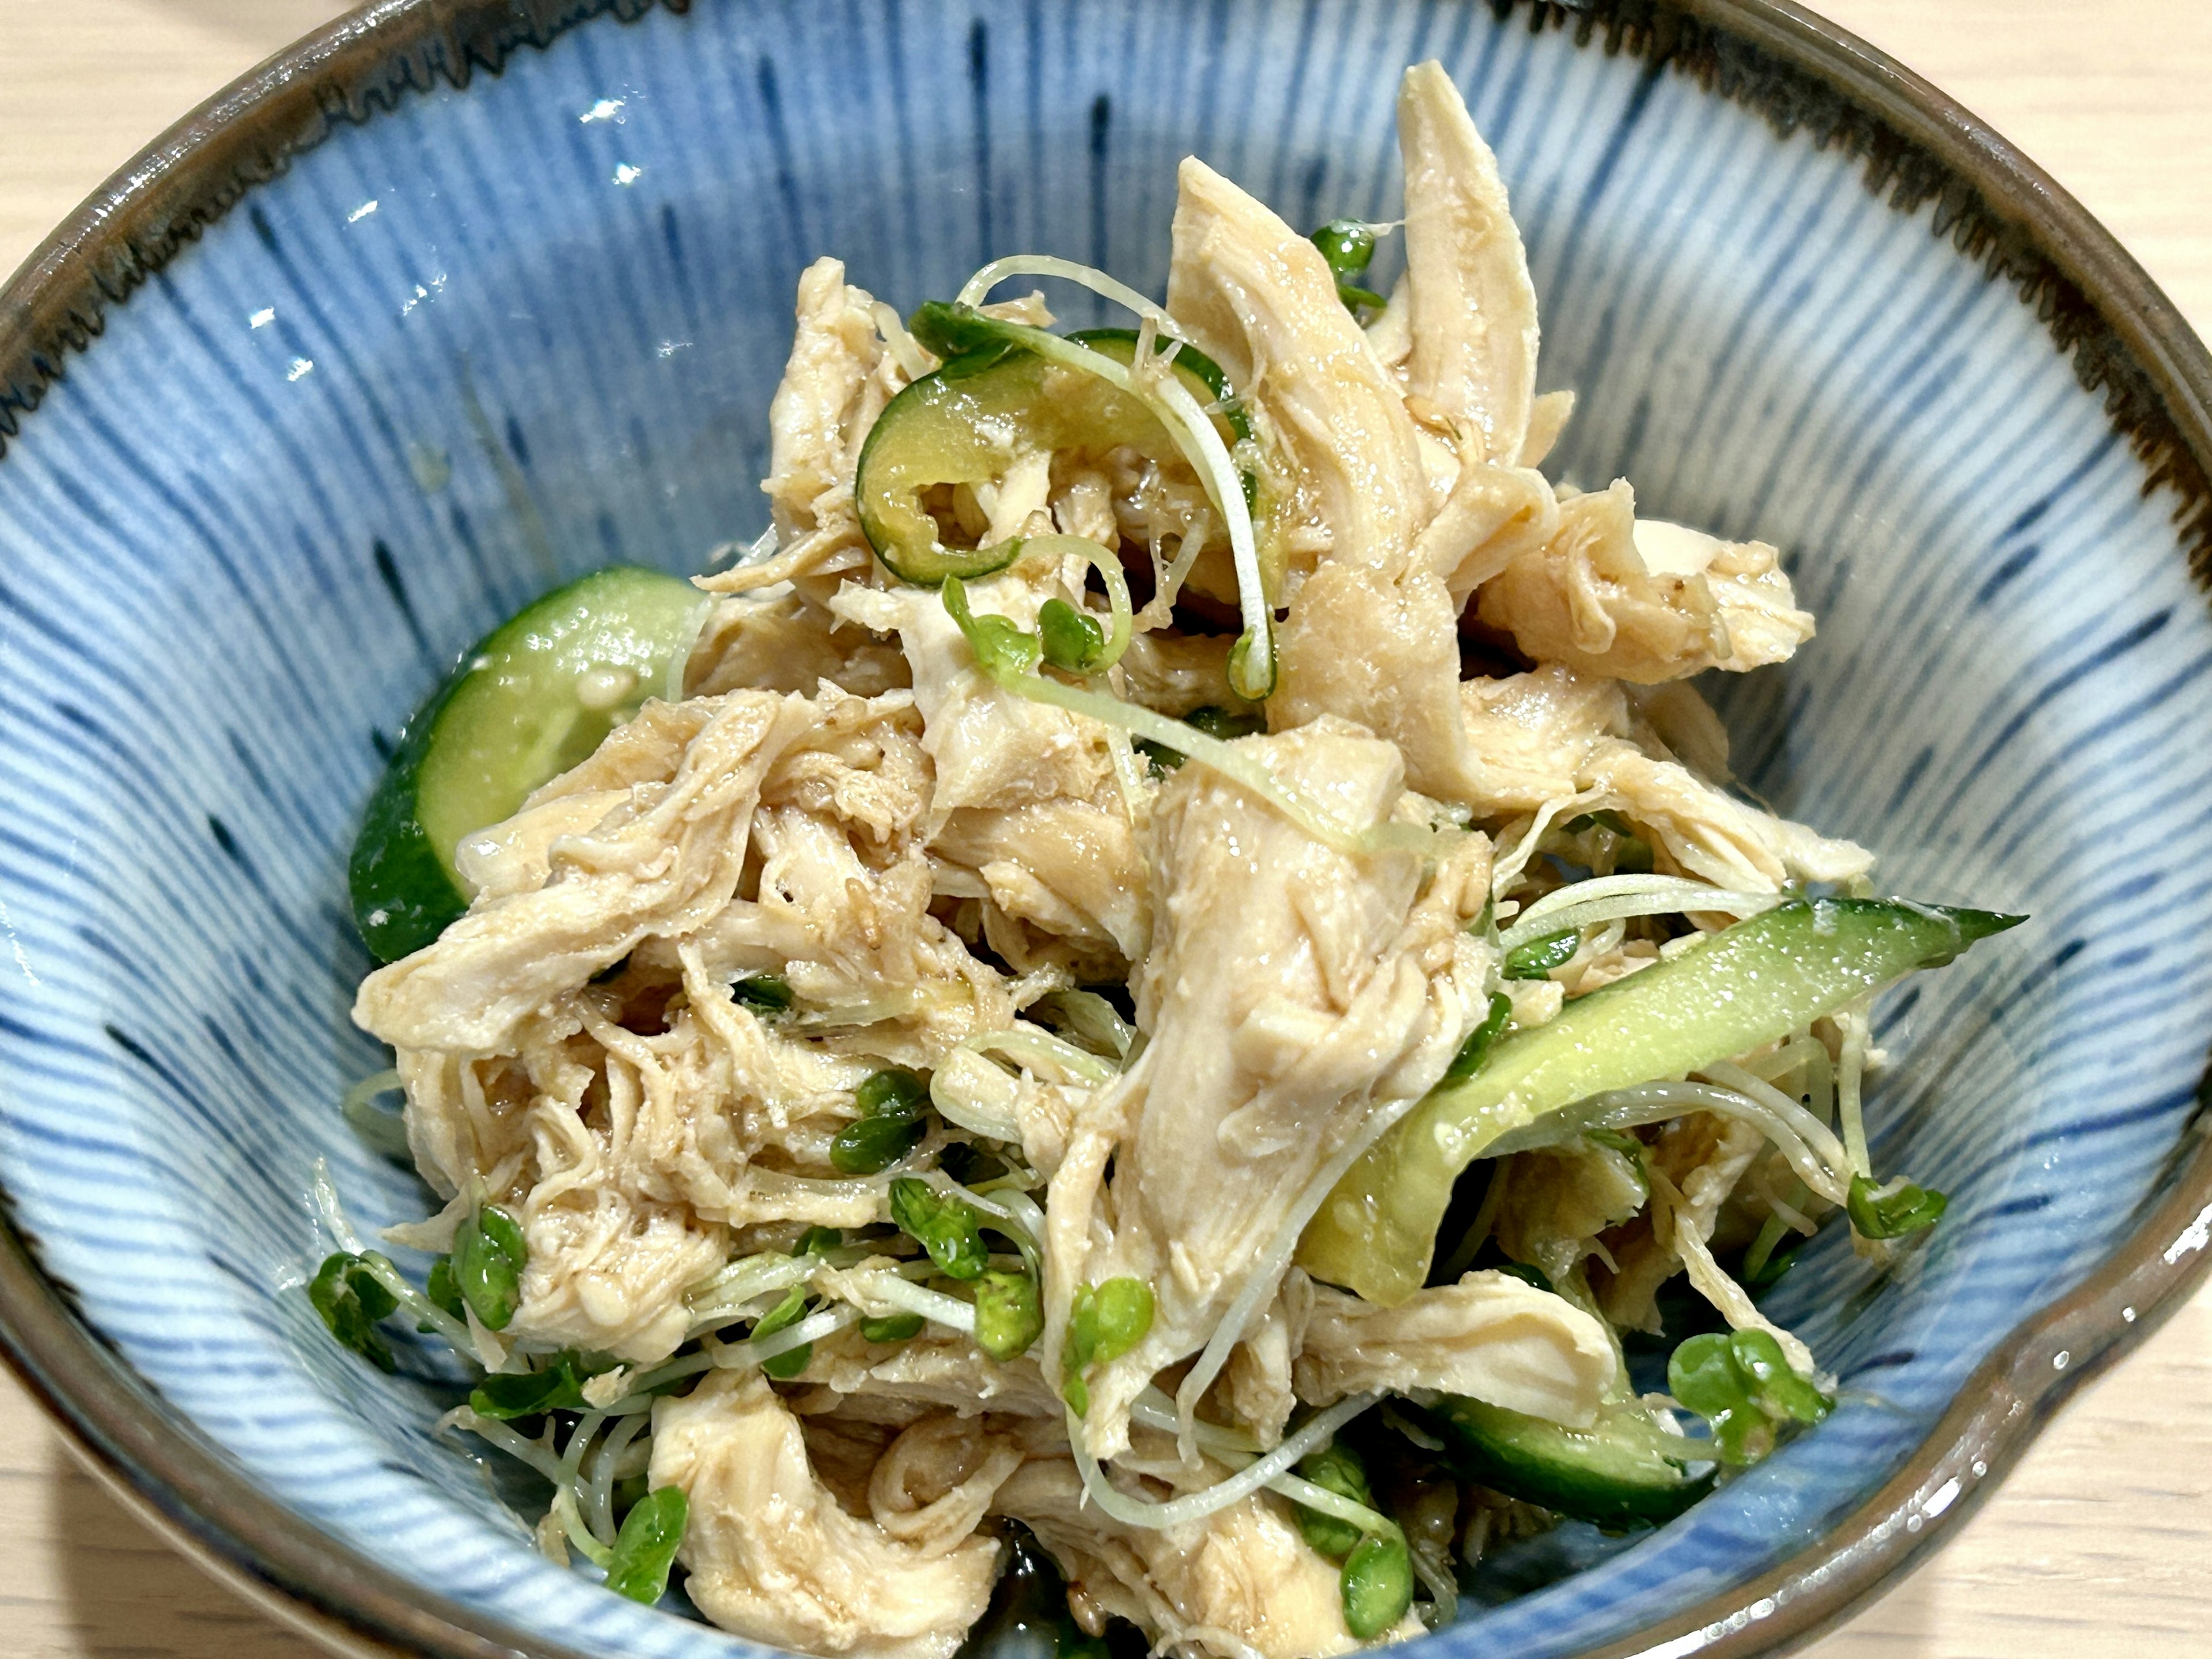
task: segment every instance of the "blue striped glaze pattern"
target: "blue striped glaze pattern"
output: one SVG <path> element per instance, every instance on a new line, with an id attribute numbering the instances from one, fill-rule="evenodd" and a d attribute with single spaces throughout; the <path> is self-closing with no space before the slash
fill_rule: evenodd
<path id="1" fill-rule="evenodd" d="M 296 1287 L 322 1248 L 304 1192 L 320 1154 L 364 1224 L 419 1213 L 421 1189 L 358 1146 L 335 1113 L 345 1084 L 382 1063 L 343 1015 L 365 960 L 343 914 L 343 863 L 383 742 L 466 641 L 552 580 L 617 557 L 684 568 L 763 523 L 764 422 L 801 264 L 824 251 L 903 309 L 1018 248 L 1071 253 L 1158 289 L 1178 156 L 1194 149 L 1301 221 L 1393 213 L 1395 71 L 1440 56 L 1503 159 L 1546 310 L 1545 382 L 1582 397 L 1556 467 L 1586 485 L 1630 474 L 1651 513 L 1780 543 L 1822 633 L 1792 664 L 1719 687 L 1747 783 L 1785 810 L 1877 847 L 1894 890 L 2034 912 L 2033 925 L 1889 1001 L 1877 1039 L 1897 1056 L 1873 1103 L 1880 1159 L 1955 1193 L 1935 1247 L 1886 1285 L 1825 1236 L 1771 1302 L 1844 1376 L 1846 1402 L 1830 1423 L 1657 1534 L 1591 1550 L 1591 1571 L 1470 1616 L 1431 1650 L 1542 1659 L 1622 1635 L 1749 1577 L 1816 1537 L 1911 1455 L 1978 1360 L 2100 1258 L 2147 1202 L 2191 1106 L 2211 1024 L 2211 629 L 2160 498 L 2026 307 L 1826 152 L 1684 79 L 1441 1 L 726 3 L 583 27 L 469 88 L 420 94 L 300 157 L 118 309 L 0 461 L 0 1176 L 19 1224 L 98 1331 L 271 1493 L 344 1543 L 543 1640 L 668 1658 L 750 1650 L 732 1638 L 622 1603 L 537 1559 L 480 1468 L 427 1433 L 454 1376 L 411 1347 L 389 1380 L 332 1347 Z"/>

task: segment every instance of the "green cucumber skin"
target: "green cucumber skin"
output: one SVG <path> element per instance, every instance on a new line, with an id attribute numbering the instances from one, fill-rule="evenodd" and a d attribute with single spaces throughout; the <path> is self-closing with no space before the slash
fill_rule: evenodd
<path id="1" fill-rule="evenodd" d="M 1717 1467 L 1695 1475 L 1663 1455 L 1657 1443 L 1662 1431 L 1655 1426 L 1611 1425 L 1604 1414 L 1591 1430 L 1571 1429 L 1462 1397 L 1443 1396 L 1420 1415 L 1445 1443 L 1444 1460 L 1455 1475 L 1565 1516 L 1613 1531 L 1662 1525 L 1682 1513 L 1714 1487 Z"/>
<path id="2" fill-rule="evenodd" d="M 1454 1179 L 1494 1140 L 1549 1112 L 1606 1091 L 1684 1074 L 1787 1035 L 1917 969 L 1943 964 L 1978 939 L 2015 925 L 2025 918 L 1887 901 L 1825 898 L 1793 900 L 1717 933 L 1684 954 L 1573 1001 L 1548 1024 L 1500 1040 L 1480 1070 L 1463 1082 L 1437 1091 L 1356 1163 L 1324 1203 L 1301 1243 L 1299 1260 L 1312 1273 L 1387 1306 L 1402 1303 L 1423 1283 Z"/>
<path id="3" fill-rule="evenodd" d="M 667 597 L 684 580 L 634 565 L 614 565 L 592 571 L 536 599 L 484 635 L 461 657 L 410 720 L 368 804 L 349 861 L 349 890 L 356 926 L 371 954 L 380 963 L 395 961 L 429 945 L 468 908 L 468 900 L 423 823 L 424 811 L 419 790 L 426 763 L 440 738 L 449 707 L 480 674 L 497 675 L 508 667 L 512 653 L 547 617 L 560 615 L 597 589 L 611 589 L 619 602 L 609 611 L 608 626 L 617 630 L 631 618 L 621 600 L 636 599 L 641 588 Z M 550 777 L 532 780 L 532 789 Z"/>
<path id="4" fill-rule="evenodd" d="M 416 782 L 436 719 L 477 652 L 472 650 L 411 720 L 368 806 L 349 864 L 349 891 L 356 927 L 372 956 L 380 963 L 395 961 L 428 945 L 466 910 L 467 900 L 457 888 L 422 824 L 416 804 Z"/>

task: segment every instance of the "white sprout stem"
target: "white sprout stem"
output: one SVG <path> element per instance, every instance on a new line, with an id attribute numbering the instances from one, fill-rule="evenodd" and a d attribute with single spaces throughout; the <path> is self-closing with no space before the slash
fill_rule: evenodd
<path id="1" fill-rule="evenodd" d="M 1048 1002 L 1061 1012 L 1064 1022 L 1087 1040 L 1101 1042 L 1112 1048 L 1118 1061 L 1126 1066 L 1136 1032 L 1122 1019 L 1110 1003 L 1095 993 L 1074 989 L 1065 989 L 1049 994 L 1042 1002 Z"/>
<path id="2" fill-rule="evenodd" d="M 976 1320 L 973 1305 L 951 1296 L 912 1283 L 895 1274 L 884 1273 L 879 1278 L 871 1277 L 861 1289 L 878 1301 L 968 1335 L 973 1334 Z"/>
<path id="3" fill-rule="evenodd" d="M 1110 626 L 1102 654 L 1091 672 L 1102 673 L 1118 663 L 1126 651 L 1133 630 L 1133 609 L 1126 574 L 1117 558 L 1098 543 L 1084 537 L 1055 534 L 1026 538 L 1021 544 L 1023 555 L 1041 554 L 1081 558 L 1099 573 L 1107 591 Z"/>
<path id="4" fill-rule="evenodd" d="M 1312 1510 L 1334 1516 L 1373 1534 L 1393 1534 L 1399 1529 L 1387 1517 L 1351 1499 L 1285 1471 L 1266 1483 L 1268 1488 Z M 1211 1455 L 1239 1469 L 1260 1455 L 1260 1448 L 1239 1430 L 1201 1420 L 1194 1425 L 1196 1443 Z M 1148 1385 L 1128 1409 L 1132 1420 L 1164 1432 L 1179 1432 L 1178 1420 L 1172 1404 L 1155 1387 Z"/>
<path id="5" fill-rule="evenodd" d="M 1179 341 L 1183 336 L 1166 311 L 1140 293 L 1098 269 L 1054 256 L 1020 253 L 995 259 L 977 270 L 958 293 L 956 303 L 976 307 L 1000 282 L 1019 276 L 1052 276 L 1076 283 L 1152 322 L 1160 332 Z"/>
<path id="6" fill-rule="evenodd" d="M 1219 1322 L 1176 1393 L 1179 1443 L 1188 1455 L 1197 1404 L 1218 1376 L 1264 1302 L 1274 1296 L 1305 1227 L 1352 1164 L 1419 1102 L 1416 1097 L 1379 1106 L 1307 1183 L 1282 1219 L 1267 1248 Z"/>
<path id="7" fill-rule="evenodd" d="M 758 1365 L 763 1362 L 824 1338 L 855 1322 L 863 1316 L 858 1308 L 848 1304 L 819 1311 L 768 1336 L 724 1345 L 714 1351 L 711 1364 L 717 1369 L 742 1369 Z"/>
<path id="8" fill-rule="evenodd" d="M 340 1249 L 353 1255 L 362 1255 L 366 1247 L 344 1215 L 326 1158 L 318 1157 L 312 1166 L 311 1193 L 323 1224 Z"/>
<path id="9" fill-rule="evenodd" d="M 386 1259 L 374 1254 L 363 1257 L 363 1266 L 410 1314 L 432 1328 L 460 1353 L 483 1358 L 482 1348 L 470 1326 L 436 1305 L 404 1278 Z M 501 1369 L 498 1364 L 487 1364 L 488 1371 Z"/>
<path id="10" fill-rule="evenodd" d="M 1800 1068 L 1804 1072 L 1808 1109 L 1822 1123 L 1832 1123 L 1835 1110 L 1833 1061 L 1825 1044 L 1809 1035 L 1796 1037 L 1771 1054 L 1753 1063 L 1747 1069 L 1771 1084 Z"/>
<path id="11" fill-rule="evenodd" d="M 617 1534 L 613 1516 L 613 1490 L 622 1457 L 632 1440 L 647 1426 L 647 1418 L 641 1413 L 624 1416 L 610 1430 L 596 1452 L 587 1490 L 586 1518 L 593 1534 L 611 1546 Z"/>
<path id="12" fill-rule="evenodd" d="M 1667 1080 L 1602 1093 L 1545 1116 L 1526 1128 L 1500 1138 L 1487 1150 L 1492 1158 L 1541 1146 L 1562 1144 L 1589 1128 L 1624 1129 L 1680 1116 L 1692 1111 L 1708 1110 L 1750 1122 L 1761 1130 L 1808 1187 L 1832 1202 L 1843 1203 L 1848 1182 L 1840 1176 L 1841 1164 L 1827 1162 L 1808 1145 L 1804 1131 L 1812 1131 L 1822 1146 L 1840 1152 L 1832 1134 L 1796 1103 L 1781 1097 L 1787 1111 L 1728 1087 Z"/>
<path id="13" fill-rule="evenodd" d="M 1872 1168 L 1863 1116 L 1862 1084 L 1869 1036 L 1866 1020 L 1861 1011 L 1850 1010 L 1834 1017 L 1841 1036 L 1835 1079 L 1844 1143 L 1848 1152 L 1850 1170 L 1856 1174 L 1871 1179 Z"/>
<path id="14" fill-rule="evenodd" d="M 1500 936 L 1500 948 L 1508 951 L 1539 939 L 1604 921 L 1691 911 L 1719 911 L 1741 918 L 1758 915 L 1783 902 L 1784 895 L 1724 890 L 1686 879 L 1662 877 L 1628 876 L 1603 878 L 1571 884 L 1534 902 Z"/>
<path id="15" fill-rule="evenodd" d="M 958 1047 L 981 1054 L 998 1052 L 1028 1067 L 1054 1066 L 1094 1087 L 1109 1082 L 1120 1074 L 1117 1068 L 1107 1060 L 1039 1028 L 1016 1026 L 979 1034 L 963 1042 Z"/>
<path id="16" fill-rule="evenodd" d="M 1704 1075 L 1712 1082 L 1764 1104 L 1797 1133 L 1816 1155 L 1832 1169 L 1840 1171 L 1849 1167 L 1847 1150 L 1826 1123 L 1789 1095 L 1731 1061 L 1719 1061 L 1701 1068 Z"/>
<path id="17" fill-rule="evenodd" d="M 562 1486 L 561 1461 L 541 1442 L 527 1438 L 505 1423 L 485 1418 L 464 1405 L 445 1414 L 435 1425 L 436 1429 L 459 1428 L 482 1439 L 538 1472 L 558 1488 Z"/>
<path id="18" fill-rule="evenodd" d="M 1378 1393 L 1352 1396 L 1320 1413 L 1271 1451 L 1227 1478 L 1200 1492 L 1164 1503 L 1134 1498 L 1114 1487 L 1085 1442 L 1082 1420 L 1070 1410 L 1067 1425 L 1074 1457 L 1087 1496 L 1109 1517 L 1127 1526 L 1164 1529 L 1205 1518 L 1238 1503 L 1284 1474 L 1305 1455 L 1328 1443 L 1341 1427 L 1379 1401 Z"/>
<path id="19" fill-rule="evenodd" d="M 374 1149 L 392 1156 L 406 1156 L 408 1148 L 404 1125 L 396 1115 L 380 1110 L 371 1103 L 378 1096 L 399 1090 L 403 1083 L 397 1069 L 386 1069 L 362 1079 L 345 1091 L 341 1103 L 341 1115 Z"/>
<path id="20" fill-rule="evenodd" d="M 957 1182 L 939 1169 L 920 1172 L 918 1177 L 939 1193 L 957 1198 L 991 1219 L 1014 1241 L 1030 1272 L 1042 1280 L 1042 1213 L 1024 1193 L 1009 1192 L 986 1196 Z"/>
<path id="21" fill-rule="evenodd" d="M 1228 531 L 1240 590 L 1239 603 L 1252 662 L 1246 684 L 1234 686 L 1240 695 L 1256 702 L 1272 692 L 1275 674 L 1271 611 L 1261 582 L 1256 544 L 1241 480 L 1231 454 L 1208 416 L 1165 362 L 1150 358 L 1140 350 L 1133 370 L 1104 354 L 1044 330 L 1015 325 L 1008 328 L 1046 360 L 1096 376 L 1144 403 L 1159 420 L 1171 440 L 1199 476 Z"/>
<path id="22" fill-rule="evenodd" d="M 932 1103 L 939 1115 L 957 1127 L 996 1141 L 1018 1144 L 1022 1134 L 1014 1104 L 1018 1094 L 1016 1081 L 979 1054 L 963 1051 L 964 1045 L 951 1051 L 932 1075 L 930 1091 Z"/>
<path id="23" fill-rule="evenodd" d="M 1358 856 L 1397 842 L 1387 820 L 1361 832 L 1346 828 L 1302 791 L 1269 771 L 1255 757 L 1239 751 L 1232 742 L 1218 739 L 1150 708 L 1032 674 L 1010 675 L 998 683 L 1021 696 L 1114 726 L 1173 750 L 1223 775 L 1273 806 L 1316 839 L 1341 853 Z"/>
<path id="24" fill-rule="evenodd" d="M 609 1566 L 612 1559 L 611 1549 L 592 1535 L 580 1513 L 574 1491 L 564 1485 L 556 1491 L 550 1506 L 551 1511 L 559 1521 L 569 1544 L 603 1570 Z"/>
<path id="25" fill-rule="evenodd" d="M 470 1322 L 459 1320 L 433 1303 L 403 1276 L 386 1256 L 368 1250 L 344 1214 L 326 1159 L 319 1157 L 313 1166 L 311 1190 L 323 1223 L 341 1250 L 356 1258 L 402 1307 L 421 1322 L 429 1325 L 459 1353 L 476 1358 L 488 1372 L 502 1370 L 507 1356 L 498 1342 Z"/>
<path id="26" fill-rule="evenodd" d="M 1115 727 L 1106 728 L 1105 740 L 1127 818 L 1133 828 L 1138 825 L 1146 799 L 1147 781 L 1143 769 L 1139 765 L 1129 735 Z"/>
<path id="27" fill-rule="evenodd" d="M 761 1253 L 738 1259 L 688 1291 L 686 1299 L 693 1312 L 695 1333 L 705 1324 L 718 1324 L 742 1316 L 744 1310 L 762 1297 L 810 1279 L 821 1263 L 814 1255 L 793 1256 L 781 1253 Z M 865 1253 L 854 1253 L 854 1260 L 865 1259 Z"/>
<path id="28" fill-rule="evenodd" d="M 910 382 L 922 378 L 931 371 L 929 356 L 905 326 L 895 308 L 879 299 L 870 306 L 870 314 L 888 350 Z"/>
<path id="29" fill-rule="evenodd" d="M 1243 681 L 1232 688 L 1249 701 L 1261 701 L 1273 691 L 1276 676 L 1272 611 L 1263 586 L 1253 526 L 1236 465 L 1209 416 L 1164 362 L 1146 371 L 1158 398 L 1176 413 L 1202 453 L 1204 465 L 1186 448 L 1186 456 L 1207 482 L 1228 530 L 1239 590 L 1239 604 L 1249 665 Z"/>

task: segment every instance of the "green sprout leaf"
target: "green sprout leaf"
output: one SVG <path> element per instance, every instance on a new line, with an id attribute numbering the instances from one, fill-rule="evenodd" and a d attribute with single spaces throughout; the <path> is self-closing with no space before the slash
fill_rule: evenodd
<path id="1" fill-rule="evenodd" d="M 793 994 L 786 980 L 780 975 L 763 974 L 745 976 L 734 981 L 730 988 L 734 999 L 761 1014 L 775 1015 L 787 1012 L 793 1006 Z"/>
<path id="2" fill-rule="evenodd" d="M 575 1352 L 563 1351 L 535 1371 L 517 1374 L 501 1373 L 489 1375 L 471 1392 L 469 1405 L 478 1415 L 498 1421 L 532 1417 L 553 1410 L 581 1411 L 587 1407 L 580 1389 L 587 1375 Z"/>
<path id="3" fill-rule="evenodd" d="M 1088 1413 L 1088 1390 L 1082 1374 L 1093 1364 L 1108 1364 L 1134 1348 L 1150 1331 L 1155 1311 L 1153 1292 L 1146 1281 L 1120 1275 L 1094 1285 L 1080 1285 L 1072 1304 L 1068 1332 L 1063 1349 L 1063 1396 L 1080 1416 Z"/>
<path id="4" fill-rule="evenodd" d="M 887 1067 L 872 1073 L 854 1091 L 855 1104 L 862 1113 L 871 1115 L 893 1110 L 908 1112 L 917 1111 L 928 1097 L 928 1085 L 918 1073 L 902 1067 Z"/>
<path id="5" fill-rule="evenodd" d="M 986 1271 L 976 1282 L 975 1342 L 994 1360 L 1007 1363 L 1025 1352 L 1042 1332 L 1044 1322 L 1037 1282 L 1025 1272 Z"/>
<path id="6" fill-rule="evenodd" d="M 863 1339 L 872 1343 L 892 1343 L 908 1340 L 920 1334 L 926 1322 L 920 1314 L 901 1313 L 879 1318 L 864 1316 L 858 1323 Z"/>
<path id="7" fill-rule="evenodd" d="M 973 1207 L 957 1197 L 940 1194 L 921 1180 L 901 1176 L 890 1183 L 890 1204 L 893 1223 L 920 1243 L 939 1270 L 955 1279 L 971 1280 L 979 1277 L 988 1265 L 988 1252 L 981 1237 L 981 1218 Z"/>
<path id="8" fill-rule="evenodd" d="M 916 1074 L 903 1068 L 887 1068 L 872 1074 L 854 1091 L 855 1104 L 864 1115 L 841 1128 L 831 1142 L 830 1162 L 842 1174 L 858 1175 L 877 1174 L 905 1157 L 921 1141 L 926 1131 L 921 1109 L 928 1085 Z"/>
<path id="9" fill-rule="evenodd" d="M 1518 981 L 1540 980 L 1546 978 L 1551 971 L 1570 961 L 1580 945 L 1579 930 L 1569 929 L 1528 941 L 1507 953 L 1502 970 L 1503 978 Z"/>
<path id="10" fill-rule="evenodd" d="M 1340 1576 L 1340 1594 L 1346 1627 L 1361 1641 L 1373 1640 L 1398 1625 L 1412 1605 L 1414 1580 L 1409 1550 L 1403 1538 L 1370 1534 L 1362 1539 L 1346 1560 Z"/>
<path id="11" fill-rule="evenodd" d="M 942 601 L 968 643 L 979 669 L 995 681 L 1002 682 L 1028 674 L 1042 659 L 1042 648 L 1037 638 L 1006 617 L 987 614 L 979 617 L 971 612 L 963 582 L 957 577 L 946 577 L 940 589 Z"/>
<path id="12" fill-rule="evenodd" d="M 1346 218 L 1328 222 L 1311 234 L 1310 240 L 1322 253 L 1334 276 L 1341 283 L 1358 277 L 1370 265 L 1376 246 L 1374 230 L 1363 222 Z"/>
<path id="13" fill-rule="evenodd" d="M 1046 599 L 1039 612 L 1039 629 L 1043 660 L 1052 666 L 1073 673 L 1086 673 L 1104 653 L 1107 636 L 1105 629 L 1093 618 L 1057 598 Z"/>
<path id="14" fill-rule="evenodd" d="M 1854 1175 L 1848 1194 L 1847 1212 L 1854 1231 L 1869 1240 L 1885 1240 L 1904 1237 L 1934 1226 L 1948 1208 L 1948 1198 L 1945 1194 L 1908 1183 L 1885 1196 L 1867 1176 Z"/>
<path id="15" fill-rule="evenodd" d="M 386 1288 L 376 1279 L 361 1256 L 342 1252 L 326 1257 L 308 1285 L 308 1299 L 332 1335 L 342 1345 L 388 1372 L 397 1369 L 392 1354 L 376 1328 L 377 1322 L 394 1310 L 398 1304 Z"/>
<path id="16" fill-rule="evenodd" d="M 1363 1463 L 1357 1453 L 1340 1443 L 1334 1443 L 1301 1459 L 1296 1471 L 1308 1481 L 1370 1509 L 1376 1507 Z M 1340 1563 L 1352 1554 L 1365 1534 L 1362 1528 L 1348 1520 L 1294 1504 L 1297 1522 L 1307 1543 L 1328 1559 Z"/>
<path id="17" fill-rule="evenodd" d="M 755 1324 L 748 1340 L 757 1340 L 787 1328 L 807 1313 L 810 1297 L 805 1285 L 793 1285 L 776 1306 Z M 773 1379 L 787 1380 L 803 1372 L 811 1358 L 811 1343 L 805 1344 L 761 1361 L 763 1371 Z"/>
<path id="18" fill-rule="evenodd" d="M 1510 999 L 1501 994 L 1492 994 L 1484 1019 L 1469 1032 L 1437 1086 L 1443 1089 L 1465 1081 L 1479 1071 L 1509 1020 L 1513 1008 Z"/>
<path id="19" fill-rule="evenodd" d="M 840 1247 L 843 1241 L 842 1231 L 838 1229 L 822 1226 L 809 1226 L 793 1245 L 791 1254 L 793 1258 L 825 1254 Z"/>
<path id="20" fill-rule="evenodd" d="M 683 1540 L 688 1518 L 688 1499 L 682 1487 L 671 1486 L 652 1491 L 629 1510 L 620 1528 L 607 1570 L 606 1587 L 617 1594 L 648 1606 L 657 1601 L 665 1591 L 670 1571 Z"/>
<path id="21" fill-rule="evenodd" d="M 520 1226 L 505 1211 L 488 1206 L 462 1221 L 455 1231 L 450 1276 L 463 1301 L 488 1330 L 502 1330 L 511 1321 L 520 1304 L 521 1278 L 527 1261 L 527 1246 Z"/>
<path id="22" fill-rule="evenodd" d="M 860 1119 L 842 1127 L 831 1141 L 830 1155 L 833 1168 L 846 1175 L 874 1175 L 905 1158 L 924 1136 L 926 1127 L 917 1115 L 884 1113 Z"/>
<path id="23" fill-rule="evenodd" d="M 1753 1329 L 1731 1333 L 1708 1333 L 1687 1340 L 1676 1349 L 1668 1367 L 1669 1390 L 1684 1407 L 1707 1419 L 1721 1461 L 1738 1468 L 1758 1462 L 1774 1449 L 1784 1424 L 1817 1424 L 1832 1411 L 1833 1401 L 1790 1367 L 1777 1340 L 1766 1331 Z"/>
<path id="24" fill-rule="evenodd" d="M 432 1304 L 457 1320 L 465 1320 L 465 1304 L 453 1279 L 451 1255 L 438 1256 L 433 1262 L 427 1277 L 425 1295 Z M 427 1330 L 432 1328 L 425 1324 L 417 1328 Z"/>

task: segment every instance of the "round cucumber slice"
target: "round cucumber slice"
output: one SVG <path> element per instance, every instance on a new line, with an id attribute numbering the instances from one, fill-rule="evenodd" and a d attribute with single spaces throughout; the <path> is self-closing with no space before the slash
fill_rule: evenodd
<path id="1" fill-rule="evenodd" d="M 863 446 L 856 471 L 855 495 L 862 529 L 882 564 L 901 580 L 934 586 L 951 575 L 970 580 L 1007 566 L 1020 551 L 1017 538 L 969 547 L 945 541 L 945 488 L 995 485 L 1022 459 L 1042 453 L 1097 459 L 1126 445 L 1164 459 L 1177 453 L 1168 434 L 1143 401 L 1092 376 L 1046 362 L 1016 328 L 966 309 L 933 303 L 920 308 L 914 319 L 917 337 L 945 360 L 939 369 L 902 389 L 879 414 Z M 1201 405 L 1219 404 L 1228 391 L 1220 369 L 1202 354 L 1186 347 L 1176 359 L 1176 374 Z M 1138 336 L 1127 330 L 1093 330 L 1067 337 L 1125 364 L 1132 361 Z M 1249 422 L 1232 403 L 1213 416 L 1217 428 L 1230 447 L 1249 436 Z"/>
<path id="2" fill-rule="evenodd" d="M 680 697 L 684 665 L 711 600 L 686 580 L 637 567 L 615 565 L 584 576 L 528 605 L 471 649 L 412 720 L 368 809 L 349 864 L 349 886 L 356 927 L 374 956 L 387 963 L 426 946 L 466 909 L 471 890 L 454 864 L 455 851 L 465 836 L 512 816 L 532 791 L 586 758 L 650 696 Z"/>

